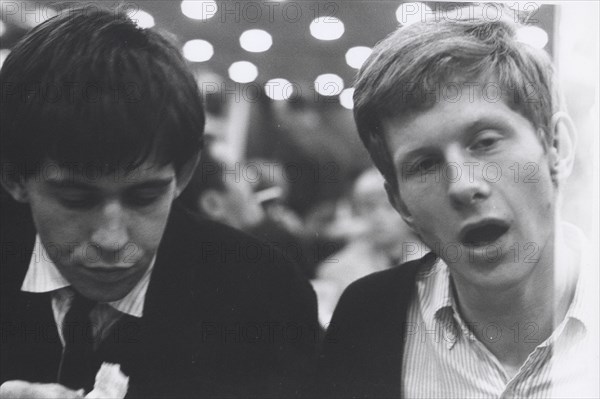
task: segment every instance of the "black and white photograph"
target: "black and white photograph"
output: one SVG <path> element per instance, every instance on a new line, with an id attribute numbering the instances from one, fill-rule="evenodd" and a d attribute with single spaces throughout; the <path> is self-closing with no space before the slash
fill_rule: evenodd
<path id="1" fill-rule="evenodd" d="M 0 0 L 0 399 L 291 398 L 600 398 L 600 89 L 600 4 L 596 1 L 501 1 L 497 2 L 361 0 Z"/>

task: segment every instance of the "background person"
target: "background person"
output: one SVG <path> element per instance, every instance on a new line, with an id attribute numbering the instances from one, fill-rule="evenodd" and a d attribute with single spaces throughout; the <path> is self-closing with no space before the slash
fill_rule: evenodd
<path id="1" fill-rule="evenodd" d="M 396 266 L 407 261 L 424 256 L 428 251 L 388 202 L 383 179 L 377 169 L 373 168 L 362 173 L 355 181 L 351 196 L 349 214 L 337 221 L 337 229 L 347 234 L 349 242 L 344 248 L 325 259 L 317 269 L 317 278 L 312 281 L 318 296 L 320 322 L 324 325 L 328 324 L 341 294 L 351 283 L 369 274 Z"/>

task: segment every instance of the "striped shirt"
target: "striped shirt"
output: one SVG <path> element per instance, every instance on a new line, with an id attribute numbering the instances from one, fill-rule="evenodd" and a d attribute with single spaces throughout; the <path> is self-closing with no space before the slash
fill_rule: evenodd
<path id="1" fill-rule="evenodd" d="M 65 279 L 50 258 L 39 237 L 37 235 L 30 263 L 21 290 L 26 292 L 39 293 L 51 292 L 53 313 L 61 341 L 64 347 L 65 342 L 61 326 L 73 300 L 74 294 L 69 282 Z M 90 313 L 93 329 L 92 333 L 96 344 L 104 339 L 110 332 L 110 328 L 125 314 L 139 318 L 143 316 L 145 298 L 155 260 L 155 258 L 141 279 L 127 295 L 118 301 L 97 304 Z"/>
<path id="2" fill-rule="evenodd" d="M 498 360 L 471 332 L 473 328 L 485 328 L 485 334 L 492 342 L 503 334 L 535 338 L 536 327 L 531 323 L 504 331 L 497 325 L 481 326 L 467 325 L 460 315 L 452 293 L 450 272 L 447 265 L 440 259 L 429 269 L 419 271 L 416 280 L 416 291 L 408 311 L 404 356 L 402 370 L 402 396 L 409 398 L 565 398 L 600 397 L 598 377 L 600 359 L 598 355 L 598 283 L 597 264 L 588 256 L 583 256 L 573 299 L 562 322 L 557 326 L 551 336 L 536 347 L 514 376 L 510 377 Z"/>

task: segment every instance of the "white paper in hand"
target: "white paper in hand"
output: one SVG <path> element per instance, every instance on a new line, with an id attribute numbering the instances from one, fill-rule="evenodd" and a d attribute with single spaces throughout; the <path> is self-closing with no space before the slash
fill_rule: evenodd
<path id="1" fill-rule="evenodd" d="M 129 378 L 122 373 L 118 364 L 103 363 L 95 378 L 94 389 L 84 397 L 88 399 L 123 399 L 127 393 Z"/>

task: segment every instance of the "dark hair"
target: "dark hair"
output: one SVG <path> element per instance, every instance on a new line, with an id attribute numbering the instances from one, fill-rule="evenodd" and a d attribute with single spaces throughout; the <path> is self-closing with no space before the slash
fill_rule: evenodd
<path id="1" fill-rule="evenodd" d="M 200 160 L 198 163 L 193 175 L 185 189 L 179 196 L 177 201 L 186 208 L 194 213 L 203 212 L 198 206 L 198 200 L 206 191 L 210 190 L 225 191 L 226 187 L 224 181 L 224 161 L 218 159 L 213 153 L 213 148 L 217 140 L 214 136 L 206 135 L 204 138 L 204 145 L 200 154 Z"/>
<path id="2" fill-rule="evenodd" d="M 205 120 L 201 96 L 196 81 L 177 48 L 157 32 L 139 27 L 122 12 L 94 8 L 70 9 L 36 27 L 17 44 L 6 59 L 0 73 L 1 94 L 0 153 L 4 179 L 7 172 L 16 177 L 26 177 L 37 172 L 43 161 L 57 162 L 60 166 L 95 164 L 134 168 L 149 159 L 161 165 L 172 164 L 177 172 L 200 151 Z"/>
<path id="3" fill-rule="evenodd" d="M 440 84 L 448 83 L 459 84 L 470 83 L 470 80 L 496 80 L 503 93 L 511 93 L 502 98 L 511 108 L 520 113 L 530 121 L 535 129 L 542 132 L 541 142 L 546 145 L 553 141 L 548 128 L 553 114 L 561 108 L 552 63 L 546 53 L 516 40 L 516 31 L 520 25 L 506 18 L 493 21 L 478 19 L 455 21 L 442 20 L 416 23 L 400 28 L 376 46 L 358 74 L 354 94 L 354 116 L 360 136 L 377 167 L 391 186 L 397 189 L 396 174 L 391 155 L 387 149 L 382 124 L 383 120 L 429 109 L 439 100 Z"/>

